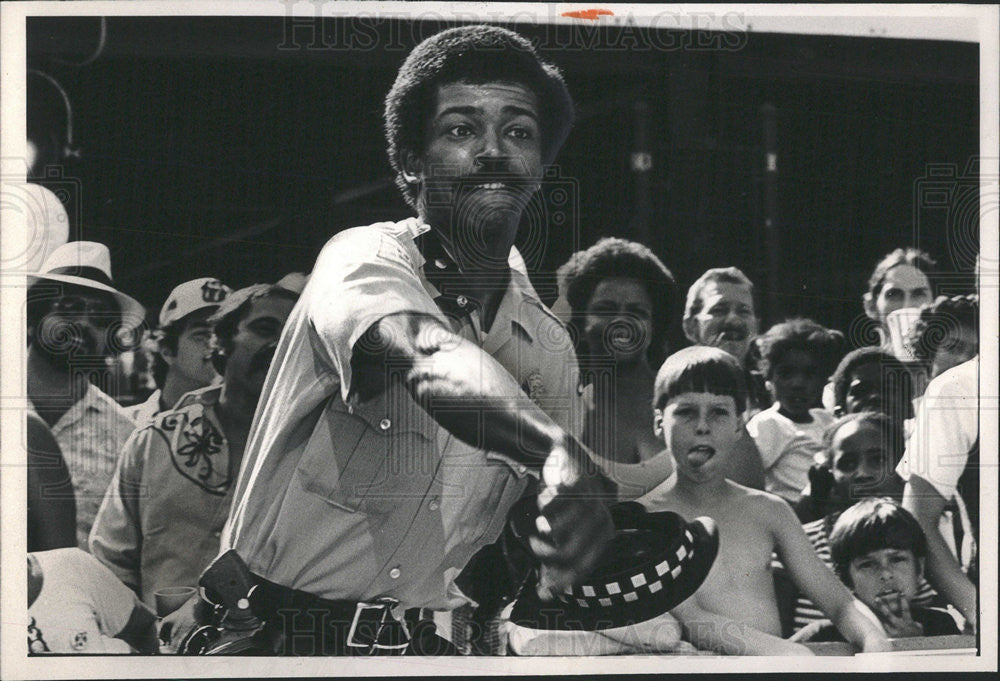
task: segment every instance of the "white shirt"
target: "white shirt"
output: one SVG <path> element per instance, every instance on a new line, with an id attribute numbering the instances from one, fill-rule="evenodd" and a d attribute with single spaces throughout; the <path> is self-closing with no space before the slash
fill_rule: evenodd
<path id="1" fill-rule="evenodd" d="M 40 593 L 28 610 L 28 638 L 31 652 L 125 654 L 133 651 L 124 640 L 113 638 L 124 629 L 130 618 L 137 601 L 135 594 L 115 577 L 108 569 L 89 554 L 77 548 L 65 548 L 33 553 L 42 571 L 43 581 Z"/>
<path id="2" fill-rule="evenodd" d="M 903 457 L 897 467 L 897 473 L 906 481 L 913 473 L 932 485 L 944 499 L 951 499 L 955 494 L 958 481 L 965 468 L 969 452 L 978 437 L 979 429 L 979 356 L 972 359 L 943 373 L 931 381 L 919 405 L 914 422 L 914 428 Z"/>
<path id="3" fill-rule="evenodd" d="M 808 423 L 797 423 L 779 413 L 780 404 L 776 403 L 749 420 L 746 428 L 760 452 L 765 472 L 765 489 L 793 503 L 798 501 L 808 483 L 808 472 L 814 461 L 815 455 L 823 450 L 822 440 L 823 433 L 835 420 L 832 414 L 822 409 L 815 408 L 808 411 L 812 420 Z"/>

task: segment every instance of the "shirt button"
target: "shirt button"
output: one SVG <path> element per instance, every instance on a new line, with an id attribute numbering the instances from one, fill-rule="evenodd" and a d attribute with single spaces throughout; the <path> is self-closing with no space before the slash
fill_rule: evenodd
<path id="1" fill-rule="evenodd" d="M 213 535 L 215 538 L 220 538 L 221 536 L 221 531 L 215 531 L 214 530 Z"/>
<path id="2" fill-rule="evenodd" d="M 458 306 L 464 308 L 468 303 L 468 299 L 463 295 L 458 295 L 456 298 L 456 302 Z"/>
<path id="3" fill-rule="evenodd" d="M 397 579 L 400 577 L 401 573 L 400 569 L 397 567 L 395 567 L 390 570 L 388 574 L 391 579 Z"/>
<path id="4" fill-rule="evenodd" d="M 438 500 L 436 498 L 434 499 L 433 499 L 429 502 L 428 507 L 431 511 L 435 511 L 439 509 L 440 505 Z"/>
<path id="5" fill-rule="evenodd" d="M 383 418 L 380 422 L 379 426 L 383 430 L 387 430 L 391 427 L 391 423 L 390 419 L 386 418 Z"/>
<path id="6" fill-rule="evenodd" d="M 526 466 L 522 465 L 518 465 L 517 468 L 518 473 L 523 475 L 524 474 L 525 474 L 527 470 Z"/>

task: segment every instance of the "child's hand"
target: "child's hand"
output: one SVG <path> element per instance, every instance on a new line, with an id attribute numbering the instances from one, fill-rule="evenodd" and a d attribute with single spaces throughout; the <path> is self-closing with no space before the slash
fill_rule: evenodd
<path id="1" fill-rule="evenodd" d="M 913 620 L 908 599 L 904 598 L 899 592 L 892 592 L 876 596 L 875 601 L 876 610 L 882 622 L 887 634 L 891 638 L 900 638 L 922 636 L 924 632 L 921 624 Z"/>

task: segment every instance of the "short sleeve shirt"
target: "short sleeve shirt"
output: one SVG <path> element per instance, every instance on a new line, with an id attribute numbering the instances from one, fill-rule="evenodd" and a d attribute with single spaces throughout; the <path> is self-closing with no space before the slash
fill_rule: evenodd
<path id="1" fill-rule="evenodd" d="M 566 430 L 578 435 L 582 416 L 577 389 L 577 361 L 566 329 L 541 302 L 512 255 L 512 273 L 489 333 L 483 333 L 476 310 L 463 314 L 463 297 L 451 297 L 448 315 L 441 309 L 446 296 L 424 277 L 424 260 L 413 239 L 429 229 L 417 219 L 350 229 L 333 237 L 321 252 L 308 284 L 285 326 L 249 437 L 231 514 L 220 550 L 235 548 L 253 572 L 271 581 L 327 599 L 364 600 L 382 596 L 397 598 L 403 607 L 454 608 L 464 601 L 452 582 L 475 551 L 498 538 L 510 506 L 524 493 L 529 481 L 528 468 L 497 453 L 463 443 L 442 428 L 410 396 L 391 366 L 385 366 L 385 390 L 363 403 L 351 394 L 351 358 L 354 347 L 369 327 L 386 316 L 403 312 L 429 315 L 490 354 L 545 411 Z"/>
<path id="2" fill-rule="evenodd" d="M 127 585 L 135 590 L 147 605 L 155 606 L 154 592 L 163 587 L 196 586 L 201 573 L 217 555 L 221 532 L 230 511 L 235 473 L 231 473 L 229 446 L 214 411 L 222 387 L 210 386 L 186 394 L 173 409 L 161 413 L 136 431 L 125 445 L 114 480 L 99 511 L 90 538 L 90 550 Z"/>
<path id="3" fill-rule="evenodd" d="M 907 481 L 911 475 L 917 475 L 935 487 L 944 499 L 950 500 L 955 494 L 959 479 L 965 470 L 969 454 L 979 435 L 979 356 L 943 373 L 931 381 L 918 407 L 913 430 L 904 455 L 897 467 L 897 472 Z"/>
<path id="4" fill-rule="evenodd" d="M 85 549 L 92 524 L 108 487 L 113 477 L 121 448 L 135 428 L 135 423 L 127 411 L 108 395 L 92 384 L 88 384 L 87 392 L 52 426 L 52 433 L 60 447 L 72 477 L 77 509 L 77 532 L 78 546 Z"/>
<path id="5" fill-rule="evenodd" d="M 161 411 L 160 404 L 161 390 L 157 389 L 143 402 L 125 408 L 126 412 L 132 417 L 137 426 L 142 426 L 150 421 Z"/>
<path id="6" fill-rule="evenodd" d="M 115 638 L 125 627 L 137 602 L 136 596 L 105 567 L 89 554 L 76 547 L 33 553 L 43 573 L 42 589 L 28 610 L 28 649 L 34 653 L 129 653 L 132 649 L 125 641 Z"/>
<path id="7" fill-rule="evenodd" d="M 812 409 L 808 412 L 813 420 L 809 423 L 797 423 L 778 412 L 780 405 L 776 403 L 748 420 L 747 429 L 760 452 L 765 472 L 765 489 L 793 503 L 797 502 L 808 482 L 808 472 L 814 461 L 815 455 L 823 450 L 822 439 L 824 430 L 836 419 L 823 409 Z"/>

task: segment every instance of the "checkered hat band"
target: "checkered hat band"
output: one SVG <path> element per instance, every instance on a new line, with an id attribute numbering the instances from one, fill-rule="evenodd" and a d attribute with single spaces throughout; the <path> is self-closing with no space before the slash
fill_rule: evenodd
<path id="1" fill-rule="evenodd" d="M 656 593 L 669 586 L 682 572 L 695 555 L 694 538 L 690 530 L 686 530 L 683 538 L 676 550 L 667 552 L 660 560 L 639 572 L 600 584 L 588 584 L 572 588 L 562 599 L 572 601 L 584 608 L 591 607 L 595 608 L 616 606 L 621 604 L 632 603 Z"/>

